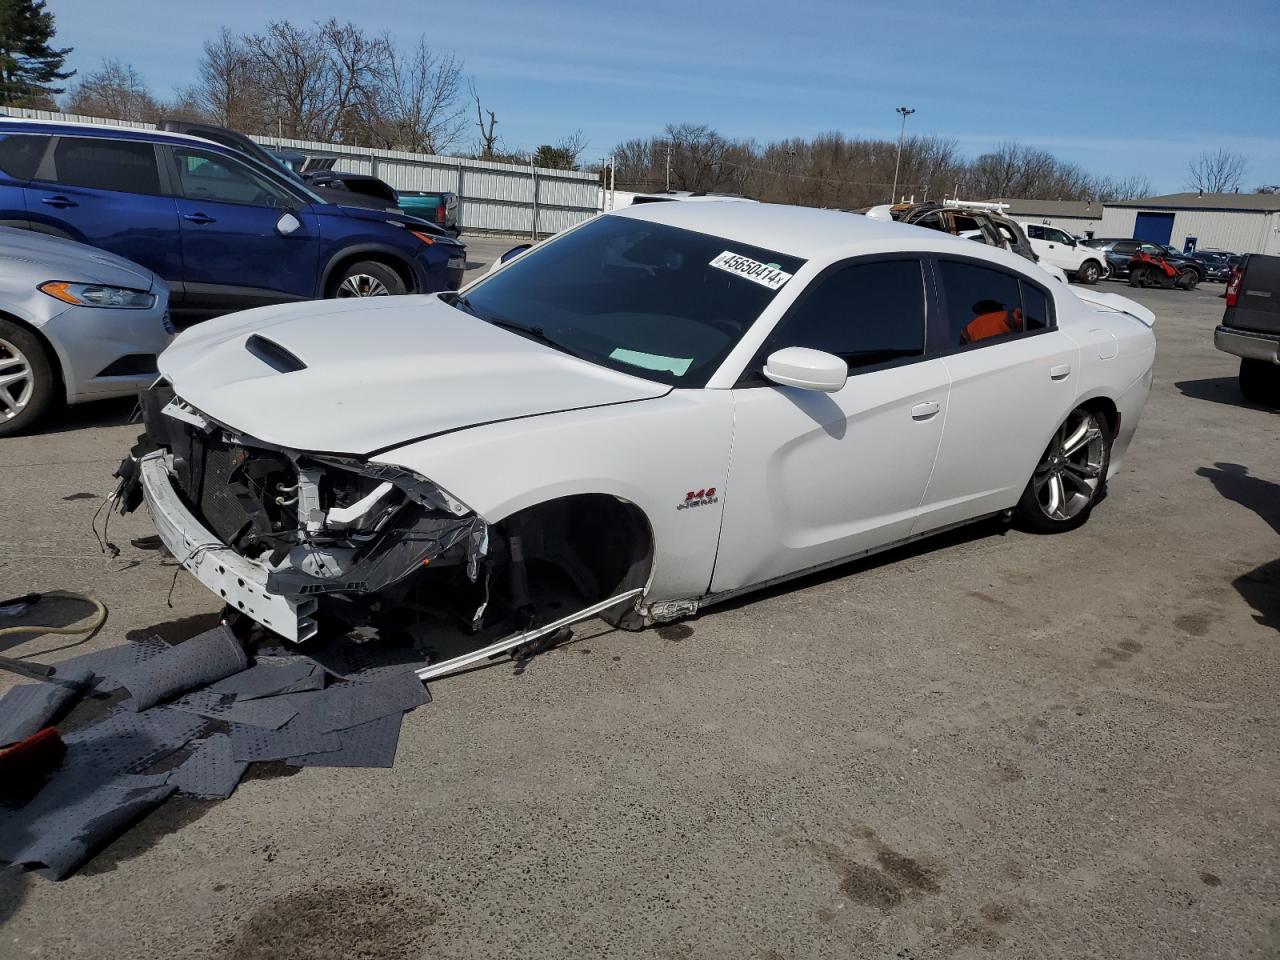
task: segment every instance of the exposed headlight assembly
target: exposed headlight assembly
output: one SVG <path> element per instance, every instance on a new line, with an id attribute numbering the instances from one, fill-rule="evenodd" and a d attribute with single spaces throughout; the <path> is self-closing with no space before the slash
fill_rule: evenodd
<path id="1" fill-rule="evenodd" d="M 157 298 L 153 294 L 128 288 L 98 284 L 79 283 L 63 281 L 47 281 L 37 287 L 41 292 L 67 303 L 79 306 L 133 309 L 147 309 L 155 304 Z"/>

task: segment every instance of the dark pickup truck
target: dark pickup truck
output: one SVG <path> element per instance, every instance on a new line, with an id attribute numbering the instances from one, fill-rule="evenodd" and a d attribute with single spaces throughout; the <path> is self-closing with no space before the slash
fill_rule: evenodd
<path id="1" fill-rule="evenodd" d="M 1217 349 L 1241 357 L 1239 377 L 1240 389 L 1247 400 L 1268 405 L 1280 405 L 1280 256 L 1252 254 L 1246 257 L 1229 282 L 1226 293 L 1226 307 L 1221 325 L 1215 329 L 1214 342 Z"/>

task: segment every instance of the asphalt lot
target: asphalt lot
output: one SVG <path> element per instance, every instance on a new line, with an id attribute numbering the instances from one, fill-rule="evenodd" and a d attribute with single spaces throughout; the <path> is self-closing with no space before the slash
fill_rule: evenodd
<path id="1" fill-rule="evenodd" d="M 1137 293 L 1159 316 L 1157 382 L 1125 467 L 1086 528 L 1054 538 L 1035 537 L 988 523 L 713 610 L 693 621 L 630 635 L 594 625 L 519 670 L 508 662 L 433 684 L 434 703 L 407 716 L 393 770 L 283 769 L 249 780 L 225 803 L 173 799 L 62 884 L 7 871 L 0 880 L 0 957 L 463 958 L 535 957 L 888 958 L 1280 958 L 1280 704 L 1280 460 L 1275 413 L 1245 405 L 1234 388 L 1235 362 L 1211 348 L 1222 286 Z M 152 532 L 144 512 L 111 521 L 120 558 L 103 559 L 88 526 L 137 428 L 119 424 L 131 405 L 110 403 L 67 412 L 38 436 L 0 440 L 0 597 L 53 588 L 93 592 L 111 607 L 109 623 L 90 644 L 62 651 L 68 638 L 39 637 L 7 652 L 56 659 L 155 632 L 184 637 L 209 623 L 218 605 L 191 577 L 180 575 L 166 606 L 174 567 L 128 542 Z M 507 242 L 473 241 L 471 259 L 482 264 Z"/>

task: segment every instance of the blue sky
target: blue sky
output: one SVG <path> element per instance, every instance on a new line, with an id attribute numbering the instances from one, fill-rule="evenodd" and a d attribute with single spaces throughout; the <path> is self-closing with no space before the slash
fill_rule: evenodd
<path id="1" fill-rule="evenodd" d="M 770 139 L 837 129 L 851 135 L 897 137 L 897 104 L 916 107 L 908 132 L 955 137 L 964 153 L 974 155 L 1007 138 L 1040 146 L 1100 174 L 1147 174 L 1157 193 L 1182 189 L 1188 159 L 1201 150 L 1227 147 L 1247 156 L 1246 185 L 1280 182 L 1280 55 L 1280 1 L 1236 0 L 1226 5 L 1172 0 L 1157 3 L 972 0 L 872 0 L 868 2 L 669 2 L 662 0 L 626 5 L 561 0 L 543 3 L 488 0 L 473 4 L 430 4 L 413 0 L 315 0 L 261 4 L 148 0 L 48 0 L 57 18 L 59 44 L 75 46 L 68 65 L 87 73 L 109 56 L 134 64 L 161 96 L 193 80 L 203 41 L 225 25 L 236 31 L 259 30 L 270 17 L 303 22 L 335 16 L 412 41 L 420 33 L 464 59 L 509 148 L 528 148 L 580 129 L 589 141 L 588 159 L 599 158 L 621 139 L 658 133 L 667 122 L 708 123 L 728 136 Z"/>

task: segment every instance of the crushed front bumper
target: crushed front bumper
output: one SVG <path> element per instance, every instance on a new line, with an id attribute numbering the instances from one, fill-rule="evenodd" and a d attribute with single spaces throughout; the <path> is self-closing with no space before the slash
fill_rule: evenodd
<path id="1" fill-rule="evenodd" d="M 315 598 L 291 598 L 269 592 L 266 586 L 269 571 L 264 565 L 240 555 L 223 543 L 190 512 L 174 490 L 165 452 L 155 451 L 142 457 L 139 464 L 143 496 L 162 542 L 184 568 L 216 595 L 257 622 L 292 641 L 301 642 L 315 635 L 318 626 L 312 617 L 318 607 Z"/>

